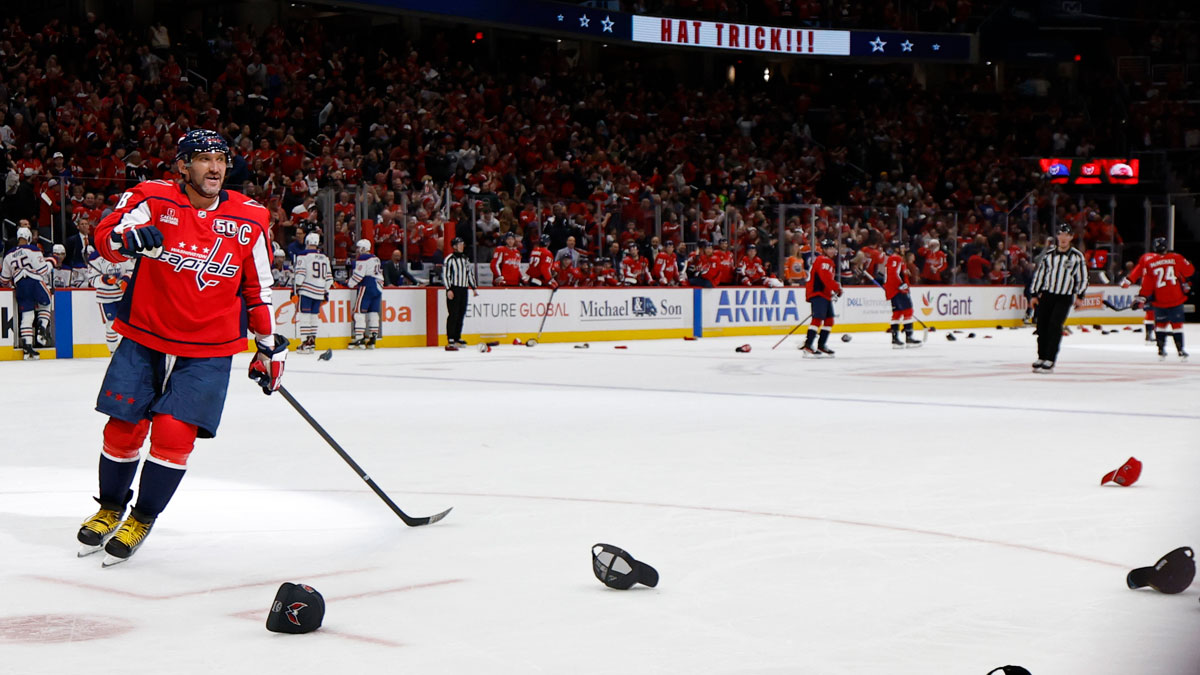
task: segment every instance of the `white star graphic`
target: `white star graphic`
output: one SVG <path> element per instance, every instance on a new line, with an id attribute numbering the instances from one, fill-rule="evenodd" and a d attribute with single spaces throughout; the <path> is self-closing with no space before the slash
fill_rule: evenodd
<path id="1" fill-rule="evenodd" d="M 868 42 L 872 47 L 872 53 L 877 52 L 884 52 L 884 47 L 887 43 L 877 36 L 874 41 Z"/>
<path id="2" fill-rule="evenodd" d="M 190 246 L 191 250 L 194 251 L 198 250 L 198 246 L 193 244 L 193 245 Z"/>
<path id="3" fill-rule="evenodd" d="M 615 22 L 612 21 L 609 16 L 606 16 L 602 22 L 603 28 L 603 32 L 613 32 L 612 28 Z"/>
<path id="4" fill-rule="evenodd" d="M 180 242 L 179 247 L 181 249 L 186 249 L 187 245 L 186 242 Z"/>
<path id="5" fill-rule="evenodd" d="M 586 15 L 582 15 L 579 20 L 581 27 L 589 27 L 590 19 Z"/>
<path id="6" fill-rule="evenodd" d="M 202 249 L 203 253 L 207 254 L 210 250 L 210 249 L 206 247 Z"/>
<path id="7" fill-rule="evenodd" d="M 901 42 L 902 51 L 907 52 L 912 52 L 913 43 L 909 40 L 905 40 L 902 44 Z"/>
<path id="8" fill-rule="evenodd" d="M 561 22 L 564 20 L 564 15 L 560 14 L 558 16 L 557 14 L 557 19 L 560 23 Z"/>
<path id="9" fill-rule="evenodd" d="M 932 44 L 932 48 L 935 52 L 940 50 L 940 44 L 936 43 Z"/>

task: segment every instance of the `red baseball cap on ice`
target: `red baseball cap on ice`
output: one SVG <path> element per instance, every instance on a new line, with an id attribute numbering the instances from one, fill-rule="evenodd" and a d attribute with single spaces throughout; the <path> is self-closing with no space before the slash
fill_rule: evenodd
<path id="1" fill-rule="evenodd" d="M 1101 485 L 1105 485 L 1109 482 L 1114 482 L 1119 485 L 1128 487 L 1138 480 L 1142 469 L 1142 463 L 1134 457 L 1130 457 L 1123 466 L 1118 469 L 1108 473 L 1102 478 Z"/>

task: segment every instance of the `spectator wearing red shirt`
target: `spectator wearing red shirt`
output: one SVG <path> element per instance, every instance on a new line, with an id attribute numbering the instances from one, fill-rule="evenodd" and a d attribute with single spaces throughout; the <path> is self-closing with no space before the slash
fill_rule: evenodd
<path id="1" fill-rule="evenodd" d="M 927 245 L 919 250 L 918 254 L 924 258 L 924 264 L 921 271 L 921 280 L 927 284 L 941 284 L 945 283 L 944 275 L 947 269 L 947 255 L 941 248 L 940 242 L 937 238 L 928 240 Z"/>
<path id="2" fill-rule="evenodd" d="M 992 269 L 992 263 L 978 251 L 971 255 L 966 264 L 968 283 L 972 285 L 981 285 L 986 284 L 988 280 L 987 275 Z"/>

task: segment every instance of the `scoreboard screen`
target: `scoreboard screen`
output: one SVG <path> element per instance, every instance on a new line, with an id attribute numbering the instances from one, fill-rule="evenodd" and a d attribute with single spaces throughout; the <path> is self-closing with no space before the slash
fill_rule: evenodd
<path id="1" fill-rule="evenodd" d="M 1137 185 L 1139 181 L 1139 160 L 1120 158 L 1041 158 L 1039 162 L 1041 170 L 1051 183 L 1081 186 L 1117 185 Z"/>

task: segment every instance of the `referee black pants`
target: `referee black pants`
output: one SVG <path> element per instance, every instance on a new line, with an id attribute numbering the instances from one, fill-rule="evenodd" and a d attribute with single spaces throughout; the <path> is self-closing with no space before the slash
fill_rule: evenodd
<path id="1" fill-rule="evenodd" d="M 1074 296 L 1047 293 L 1043 293 L 1039 301 L 1037 314 L 1038 359 L 1054 362 L 1057 358 L 1062 336 L 1063 326 L 1074 301 Z"/>
<path id="2" fill-rule="evenodd" d="M 465 316 L 468 304 L 468 287 L 453 286 L 448 290 L 452 291 L 453 297 L 447 299 L 448 314 L 446 328 L 447 337 L 449 341 L 460 341 Z"/>

